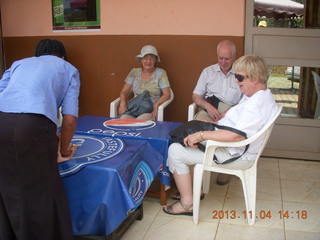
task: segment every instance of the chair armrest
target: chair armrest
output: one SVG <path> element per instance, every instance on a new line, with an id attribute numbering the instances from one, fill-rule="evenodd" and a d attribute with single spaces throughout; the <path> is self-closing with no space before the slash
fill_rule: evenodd
<path id="1" fill-rule="evenodd" d="M 188 121 L 194 120 L 195 113 L 197 106 L 195 103 L 193 103 L 189 105 L 188 110 Z"/>
<path id="2" fill-rule="evenodd" d="M 118 98 L 112 102 L 110 104 L 110 117 L 117 117 L 118 115 L 117 111 L 119 103 L 120 103 L 120 97 Z"/>
<path id="3" fill-rule="evenodd" d="M 171 88 L 170 90 L 170 97 L 167 101 L 163 102 L 160 106 L 159 104 L 158 111 L 158 116 L 157 121 L 163 121 L 164 117 L 164 108 L 170 104 L 173 100 L 174 98 L 174 94 Z"/>
<path id="4" fill-rule="evenodd" d="M 248 144 L 253 143 L 251 142 L 256 139 L 253 139 L 253 140 L 251 138 L 243 140 L 242 141 L 234 142 L 221 142 L 212 140 L 208 140 L 206 145 L 206 149 L 207 148 L 211 146 L 224 147 L 239 147 L 246 146 Z"/>

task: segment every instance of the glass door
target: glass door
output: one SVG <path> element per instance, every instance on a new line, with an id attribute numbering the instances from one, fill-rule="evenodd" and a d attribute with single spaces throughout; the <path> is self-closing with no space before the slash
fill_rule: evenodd
<path id="1" fill-rule="evenodd" d="M 277 121 L 275 128 L 264 153 L 267 156 L 313 160 L 320 160 L 320 120 L 318 112 L 319 106 L 317 86 L 314 80 L 313 71 L 319 75 L 320 61 L 320 21 L 319 16 L 320 8 L 319 1 L 294 0 L 246 0 L 246 13 L 245 54 L 255 54 L 264 58 L 270 66 L 271 70 L 268 86 L 271 90 L 278 104 L 283 106 L 283 110 L 280 117 Z"/>

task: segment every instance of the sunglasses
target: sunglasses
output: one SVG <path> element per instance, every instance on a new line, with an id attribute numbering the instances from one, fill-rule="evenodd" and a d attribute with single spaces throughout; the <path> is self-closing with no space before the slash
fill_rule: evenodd
<path id="1" fill-rule="evenodd" d="M 247 74 L 246 76 L 239 74 L 235 74 L 235 78 L 240 82 L 241 82 L 246 78 L 248 78 Z"/>

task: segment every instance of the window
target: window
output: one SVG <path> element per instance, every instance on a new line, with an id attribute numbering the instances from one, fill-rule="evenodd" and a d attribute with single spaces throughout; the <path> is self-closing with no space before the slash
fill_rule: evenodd
<path id="1" fill-rule="evenodd" d="M 100 29 L 100 0 L 52 0 L 53 22 L 53 30 L 79 30 L 96 29 Z"/>
<path id="2" fill-rule="evenodd" d="M 276 0 L 254 0 L 254 8 L 253 27 L 265 27 L 288 28 L 304 28 L 304 0 L 297 0 L 293 1 L 289 0 L 284 0 L 280 1 Z"/>

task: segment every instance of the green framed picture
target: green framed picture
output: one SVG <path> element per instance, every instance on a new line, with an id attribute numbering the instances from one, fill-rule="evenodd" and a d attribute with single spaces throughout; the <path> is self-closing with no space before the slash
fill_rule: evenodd
<path id="1" fill-rule="evenodd" d="M 90 30 L 94 29 L 99 30 L 100 28 L 100 0 L 52 0 L 53 31 L 54 31 L 85 30 Z"/>

